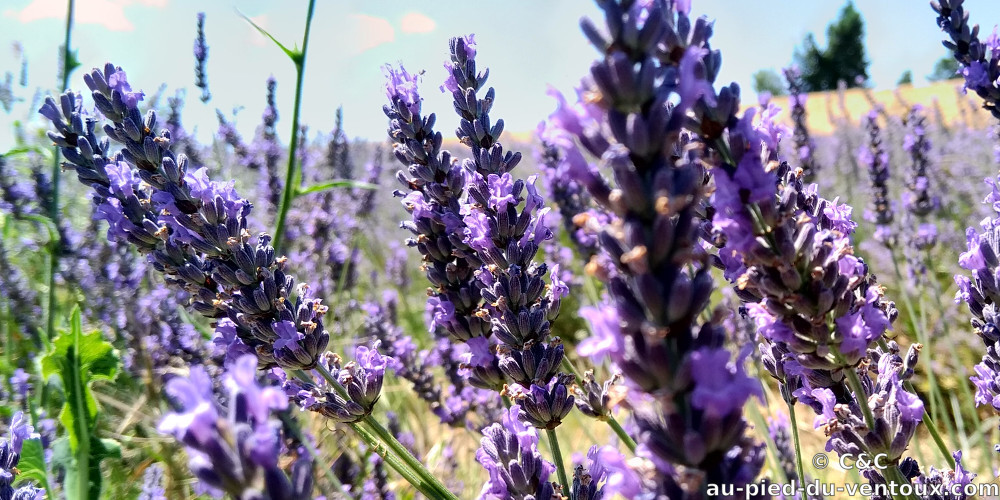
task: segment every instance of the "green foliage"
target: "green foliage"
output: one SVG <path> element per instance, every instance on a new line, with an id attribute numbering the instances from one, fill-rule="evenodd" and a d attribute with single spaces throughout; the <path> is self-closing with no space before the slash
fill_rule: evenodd
<path id="1" fill-rule="evenodd" d="M 932 73 L 925 78 L 932 82 L 946 80 L 954 78 L 957 78 L 957 74 L 960 68 L 959 63 L 950 54 L 938 60 L 935 64 Z"/>
<path id="2" fill-rule="evenodd" d="M 112 380 L 116 375 L 119 365 L 119 360 L 112 346 L 96 331 L 89 334 L 83 334 L 79 307 L 72 311 L 69 331 L 64 331 L 53 341 L 51 351 L 41 360 L 42 374 L 46 380 L 57 375 L 62 383 L 65 399 L 59 418 L 68 435 L 55 444 L 57 459 L 53 459 L 66 469 L 65 489 L 77 498 L 100 499 L 102 473 L 99 464 L 105 458 L 120 456 L 120 450 L 116 442 L 97 438 L 98 406 L 90 387 L 94 380 Z"/>
<path id="3" fill-rule="evenodd" d="M 803 86 L 806 91 L 836 90 L 839 81 L 844 81 L 849 88 L 863 85 L 868 79 L 867 68 L 869 64 L 866 58 L 864 42 L 864 21 L 851 1 L 841 11 L 837 20 L 827 27 L 827 37 L 828 45 L 824 50 L 818 47 L 814 35 L 810 34 L 804 39 L 802 51 L 796 51 L 795 58 L 802 71 Z"/>
<path id="4" fill-rule="evenodd" d="M 763 92 L 767 92 L 774 96 L 781 96 L 786 94 L 785 83 L 781 76 L 773 69 L 758 70 L 752 75 L 753 81 L 753 90 L 759 94 Z"/>
<path id="5" fill-rule="evenodd" d="M 19 482 L 30 480 L 36 481 L 38 485 L 47 491 L 51 491 L 50 485 L 48 481 L 48 473 L 44 457 L 44 451 L 40 438 L 35 438 L 24 441 L 18 466 L 19 473 L 18 478 Z"/>
<path id="6" fill-rule="evenodd" d="M 903 72 L 903 73 L 897 83 L 897 86 L 902 85 L 908 85 L 913 83 L 913 75 L 911 70 L 907 70 Z"/>

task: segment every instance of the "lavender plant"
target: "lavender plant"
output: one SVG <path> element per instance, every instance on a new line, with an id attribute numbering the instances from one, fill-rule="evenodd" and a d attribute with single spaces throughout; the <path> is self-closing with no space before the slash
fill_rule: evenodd
<path id="1" fill-rule="evenodd" d="M 734 106 L 732 95 L 724 94 L 716 100 L 711 86 L 720 56 L 710 48 L 711 24 L 703 18 L 691 23 L 686 5 L 610 1 L 598 3 L 606 15 L 607 33 L 603 33 L 588 20 L 582 23 L 585 34 L 602 55 L 592 66 L 581 93 L 589 98 L 572 109 L 561 105 L 549 122 L 576 136 L 578 143 L 566 143 L 574 177 L 617 219 L 600 234 L 600 245 L 618 267 L 605 286 L 614 306 L 600 313 L 614 318 L 592 322 L 595 335 L 609 339 L 605 349 L 635 391 L 649 398 L 651 405 L 635 405 L 641 454 L 651 460 L 657 473 L 644 484 L 645 489 L 667 497 L 702 498 L 716 495 L 708 486 L 720 484 L 745 485 L 754 481 L 763 463 L 762 449 L 746 436 L 741 407 L 752 394 L 760 394 L 760 386 L 743 372 L 741 356 L 734 361 L 724 346 L 725 334 L 718 319 L 705 319 L 712 287 L 708 256 L 699 243 L 706 174 L 699 145 L 684 129 L 687 114 L 701 97 Z M 582 147 L 614 175 L 615 187 L 608 184 L 575 148 Z M 585 115 L 599 126 L 584 126 L 580 117 Z"/>

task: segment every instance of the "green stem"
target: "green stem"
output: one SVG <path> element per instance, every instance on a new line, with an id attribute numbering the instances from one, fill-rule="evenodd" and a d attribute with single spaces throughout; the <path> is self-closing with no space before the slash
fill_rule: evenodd
<path id="1" fill-rule="evenodd" d="M 432 498 L 447 500 L 458 500 L 458 498 L 449 490 L 419 461 L 382 425 L 372 416 L 369 415 L 362 420 L 376 435 L 382 439 L 384 444 L 400 457 L 404 463 L 411 467 L 418 476 L 424 481 L 431 485 L 437 493 Z"/>
<path id="2" fill-rule="evenodd" d="M 607 420 L 608 424 L 620 439 L 629 449 L 634 455 L 637 445 L 634 439 L 626 433 L 626 432 L 615 418 L 611 415 L 609 415 Z"/>
<path id="3" fill-rule="evenodd" d="M 456 496 L 452 493 L 419 461 L 383 426 L 370 413 L 358 422 L 354 423 L 351 427 L 362 428 L 373 433 L 381 440 L 381 444 L 387 447 L 420 479 L 421 484 L 428 484 L 435 494 L 427 494 L 431 499 L 458 500 Z M 350 399 L 346 390 L 326 367 L 318 363 L 316 370 L 332 387 L 342 397 Z"/>
<path id="4" fill-rule="evenodd" d="M 856 370 L 852 366 L 844 369 L 850 386 L 863 413 L 865 423 L 868 429 L 872 431 L 875 429 L 874 417 L 868 403 L 868 398 Z"/>
<path id="5" fill-rule="evenodd" d="M 806 478 L 803 466 L 801 448 L 796 416 L 795 409 L 795 402 L 786 402 L 789 414 L 790 431 L 792 436 L 794 450 L 796 473 L 798 476 L 798 482 L 800 485 L 806 482 Z"/>
<path id="6" fill-rule="evenodd" d="M 888 483 L 893 483 L 897 485 L 897 493 L 893 497 L 899 500 L 908 500 L 912 497 L 898 493 L 898 485 L 909 484 L 910 483 L 901 472 L 897 466 L 891 466 L 881 471 Z"/>
<path id="7" fill-rule="evenodd" d="M 555 464 L 558 478 L 563 490 L 563 495 L 568 496 L 570 492 L 569 486 L 562 455 L 555 429 L 547 429 L 546 432 Z"/>
<path id="8" fill-rule="evenodd" d="M 48 280 L 45 341 L 46 345 L 54 337 L 55 331 L 56 304 L 55 277 L 58 271 L 59 258 L 58 254 L 62 244 L 58 231 L 56 239 L 50 242 L 50 262 Z M 68 86 L 69 74 L 75 67 L 70 48 L 74 8 L 74 0 L 68 0 L 63 50 L 60 92 L 65 92 Z M 60 148 L 54 147 L 53 164 L 51 170 L 51 183 L 52 187 L 51 198 L 48 209 L 49 216 L 54 224 L 58 227 L 60 218 L 59 198 L 61 171 Z"/>
<path id="9" fill-rule="evenodd" d="M 373 435 L 363 426 L 358 423 L 351 423 L 350 426 L 381 458 L 405 480 L 426 496 L 430 498 L 439 498 L 435 493 L 434 488 L 417 475 L 394 455 L 388 452 L 376 436 Z"/>
<path id="10" fill-rule="evenodd" d="M 295 182 L 296 176 L 296 160 L 298 145 L 299 123 L 303 82 L 308 43 L 315 4 L 315 0 L 310 0 L 307 15 L 302 47 L 301 51 L 295 53 L 292 59 L 296 69 L 296 86 L 292 122 L 292 129 L 289 149 L 288 162 L 280 207 L 276 221 L 276 226 L 272 243 L 276 253 L 279 253 L 285 228 L 285 221 L 296 191 L 298 187 Z"/>
<path id="11" fill-rule="evenodd" d="M 954 430 L 942 407 L 943 401 L 943 397 L 940 392 L 933 370 L 927 369 L 928 383 L 930 390 L 930 410 L 924 413 L 932 416 L 936 419 L 940 418 L 950 436 L 953 443 L 957 442 Z M 908 293 L 903 286 L 903 278 L 899 266 L 898 261 L 893 253 L 893 266 L 900 294 L 903 298 L 904 306 L 907 310 L 911 325 L 919 343 L 923 344 L 930 349 L 922 328 L 918 326 L 918 322 L 914 307 Z M 916 394 L 915 390 L 911 391 Z"/>

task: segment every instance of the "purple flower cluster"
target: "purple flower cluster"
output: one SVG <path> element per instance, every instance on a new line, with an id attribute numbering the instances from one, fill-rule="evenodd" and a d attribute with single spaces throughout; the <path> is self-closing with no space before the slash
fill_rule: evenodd
<path id="1" fill-rule="evenodd" d="M 408 193 L 397 192 L 403 199 L 403 205 L 412 218 L 400 225 L 414 235 L 406 244 L 415 247 L 422 256 L 424 272 L 431 284 L 427 305 L 431 318 L 431 330 L 436 336 L 445 337 L 464 344 L 473 339 L 482 339 L 482 343 L 491 335 L 489 322 L 477 315 L 482 299 L 475 273 L 482 263 L 463 239 L 464 225 L 460 202 L 465 185 L 465 174 L 462 167 L 452 160 L 450 153 L 441 150 L 442 136 L 432 128 L 437 120 L 434 114 L 424 117 L 420 114 L 422 101 L 417 86 L 419 75 L 409 73 L 403 68 L 387 67 L 386 89 L 390 104 L 382 108 L 390 121 L 388 134 L 394 143 L 394 155 L 406 167 L 397 173 L 397 179 L 408 189 Z M 493 388 L 500 379 L 499 368 L 494 366 L 490 371 L 474 370 L 469 382 L 479 387 Z"/>
<path id="2" fill-rule="evenodd" d="M 910 238 L 910 245 L 920 251 L 928 250 L 937 243 L 937 226 L 927 221 L 928 217 L 940 208 L 940 198 L 933 194 L 930 187 L 931 181 L 928 170 L 930 163 L 929 155 L 932 148 L 927 132 L 926 117 L 922 106 L 914 104 L 907 117 L 908 131 L 904 138 L 903 149 L 911 155 L 911 169 L 902 198 L 902 205 L 909 215 L 916 219 L 916 234 Z"/>
<path id="3" fill-rule="evenodd" d="M 860 148 L 858 155 L 858 161 L 868 169 L 872 192 L 872 208 L 865 212 L 865 218 L 876 225 L 874 235 L 875 240 L 890 248 L 894 247 L 896 242 L 896 236 L 891 225 L 894 219 L 894 212 L 889 200 L 888 183 L 890 176 L 889 156 L 882 145 L 881 130 L 878 124 L 879 110 L 873 109 L 864 117 L 863 122 L 868 134 L 868 143 Z"/>
<path id="4" fill-rule="evenodd" d="M 156 115 L 152 110 L 143 118 L 136 107 L 143 93 L 132 91 L 122 70 L 109 64 L 102 70 L 96 69 L 85 77 L 98 109 L 110 123 L 103 128 L 107 138 L 99 141 L 94 132 L 98 119 L 82 113 L 80 96 L 71 92 L 64 93 L 59 104 L 49 96 L 40 111 L 57 129 L 48 135 L 61 149 L 69 167 L 75 169 L 81 182 L 93 188 L 101 219 L 109 223 L 108 238 L 133 244 L 170 283 L 191 293 L 191 306 L 205 317 L 230 319 L 241 344 L 234 349 L 253 349 L 263 366 L 311 369 L 330 339 L 321 322 L 327 307 L 309 296 L 301 285 L 292 300 L 294 279 L 284 273 L 285 259 L 276 257 L 268 235 L 250 236 L 247 218 L 253 206 L 235 192 L 233 185 L 210 181 L 204 168 L 190 172 L 186 156 L 176 157 L 170 149 L 169 131 L 155 137 Z M 122 144 L 125 149 L 112 154 L 108 138 Z"/>
<path id="5" fill-rule="evenodd" d="M 380 396 L 386 370 L 393 361 L 390 357 L 381 355 L 378 351 L 381 341 L 375 341 L 371 347 L 362 345 L 357 347 L 355 353 L 355 361 L 344 364 L 339 356 L 329 352 L 320 358 L 319 363 L 334 376 L 340 387 L 332 386 L 316 374 L 314 382 L 306 382 L 295 379 L 283 377 L 283 385 L 288 396 L 297 402 L 301 408 L 316 412 L 336 422 L 353 423 L 362 419 L 371 413 Z"/>
<path id="6" fill-rule="evenodd" d="M 980 363 L 975 366 L 975 375 L 971 378 L 976 387 L 976 405 L 991 405 L 1000 412 L 1000 342 L 1000 276 L 997 272 L 1000 267 L 1000 195 L 1000 177 L 985 179 L 991 190 L 983 202 L 992 207 L 997 216 L 984 219 L 978 232 L 972 227 L 967 229 L 967 251 L 961 254 L 959 260 L 960 266 L 968 271 L 970 275 L 956 275 L 955 279 L 958 289 L 955 300 L 967 304 L 972 315 L 972 326 L 986 346 L 986 351 Z"/>
<path id="7" fill-rule="evenodd" d="M 979 24 L 970 26 L 968 12 L 964 10 L 963 0 L 933 0 L 930 5 L 938 15 L 937 24 L 951 39 L 943 41 L 944 46 L 951 51 L 961 66 L 960 72 L 965 80 L 964 90 L 972 90 L 983 99 L 983 107 L 991 112 L 994 117 L 1000 118 L 1000 109 L 997 104 L 1000 99 L 1000 88 L 997 83 L 1000 78 L 1000 35 L 996 30 L 984 41 L 979 41 Z"/>
<path id="8" fill-rule="evenodd" d="M 31 485 L 23 485 L 16 489 L 12 485 L 18 472 L 17 468 L 24 441 L 30 439 L 39 438 L 38 434 L 34 433 L 34 428 L 29 424 L 24 414 L 20 411 L 15 413 L 11 419 L 6 439 L 0 440 L 0 498 L 16 500 L 40 500 L 45 497 L 45 490 L 37 488 Z"/>
<path id="9" fill-rule="evenodd" d="M 291 465 L 291 479 L 278 466 L 282 445 L 279 422 L 272 417 L 272 412 L 286 409 L 289 401 L 280 389 L 273 387 L 261 387 L 256 380 L 258 362 L 251 354 L 239 358 L 230 366 L 223 380 L 228 403 L 228 410 L 219 407 L 214 398 L 211 380 L 203 368 L 197 365 L 192 367 L 188 376 L 172 378 L 166 385 L 167 394 L 177 403 L 178 411 L 164 416 L 158 427 L 161 433 L 171 435 L 185 445 L 191 471 L 208 491 L 217 497 L 226 494 L 239 498 L 281 499 L 307 497 L 312 492 L 312 463 L 307 459 L 300 458 Z"/>
<path id="10" fill-rule="evenodd" d="M 585 20 L 582 29 L 604 58 L 595 62 L 577 94 L 586 97 L 570 108 L 561 98 L 559 108 L 550 118 L 549 127 L 565 131 L 572 139 L 556 143 L 565 158 L 573 158 L 571 174 L 612 217 L 599 236 L 600 246 L 618 268 L 607 278 L 608 305 L 580 312 L 589 317 L 594 337 L 579 350 L 598 357 L 609 355 L 635 393 L 648 393 L 648 399 L 633 395 L 642 455 L 650 459 L 659 473 L 654 484 L 646 483 L 643 488 L 668 497 L 703 494 L 702 485 L 709 483 L 745 484 L 754 480 L 763 463 L 763 451 L 746 436 L 741 407 L 750 396 L 761 393 L 759 383 L 747 376 L 742 367 L 743 357 L 733 358 L 724 347 L 726 337 L 719 321 L 703 319 L 713 287 L 708 258 L 701 245 L 706 180 L 700 143 L 682 128 L 689 123 L 688 113 L 706 101 L 735 112 L 738 108 L 738 94 L 727 88 L 718 96 L 711 87 L 721 56 L 710 48 L 711 24 L 704 18 L 692 21 L 683 2 L 599 2 L 607 18 L 607 34 Z M 600 168 L 613 173 L 614 187 L 583 159 L 583 152 L 600 159 Z"/>
<path id="11" fill-rule="evenodd" d="M 554 497 L 556 491 L 554 485 L 549 479 L 555 471 L 555 466 L 543 458 L 538 450 L 539 439 L 536 428 L 525 424 L 520 405 L 514 404 L 503 414 L 502 422 L 495 423 L 483 429 L 481 445 L 476 455 L 477 461 L 489 472 L 489 479 L 481 491 L 480 498 L 484 500 L 548 500 Z"/>
<path id="12" fill-rule="evenodd" d="M 807 182 L 811 182 L 817 173 L 819 166 L 814 157 L 816 147 L 807 127 L 805 106 L 808 94 L 803 93 L 800 81 L 801 73 L 797 67 L 791 66 L 783 70 L 789 89 L 789 100 L 791 104 L 791 114 L 794 124 L 793 141 L 797 152 L 797 156 L 803 177 Z"/>

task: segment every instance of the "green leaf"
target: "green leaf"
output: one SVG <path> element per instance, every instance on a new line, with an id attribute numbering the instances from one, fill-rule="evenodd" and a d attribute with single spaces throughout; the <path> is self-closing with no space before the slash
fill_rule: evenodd
<path id="1" fill-rule="evenodd" d="M 117 373 L 119 360 L 112 346 L 104 340 L 99 332 L 83 333 L 79 306 L 72 311 L 69 332 L 64 331 L 53 341 L 51 350 L 41 361 L 42 373 L 45 380 L 58 375 L 62 382 L 66 399 L 59 417 L 67 432 L 69 453 L 72 457 L 72 463 L 66 465 L 67 473 L 65 489 L 77 498 L 99 499 L 101 489 L 100 461 L 121 451 L 115 446 L 109 446 L 96 435 L 98 407 L 89 385 L 96 379 L 112 380 Z M 79 473 L 85 470 L 85 475 Z"/>
<path id="2" fill-rule="evenodd" d="M 247 22 L 255 28 L 260 33 L 268 38 L 274 43 L 298 66 L 302 56 L 300 51 L 292 49 L 289 49 L 279 41 L 265 29 L 257 24 L 247 16 L 238 10 L 237 13 Z"/>
<path id="3" fill-rule="evenodd" d="M 374 190 L 378 188 L 378 186 L 370 183 L 352 180 L 335 180 L 310 186 L 309 187 L 296 190 L 296 196 L 302 196 L 331 189 L 342 188 L 354 188 L 370 190 Z"/>
<path id="4" fill-rule="evenodd" d="M 44 455 L 44 450 L 40 439 L 36 438 L 24 441 L 18 467 L 20 473 L 18 476 L 18 483 L 28 480 L 32 480 L 37 481 L 39 487 L 43 488 L 47 491 L 51 491 L 48 480 L 48 473 L 45 462 Z"/>
<path id="5" fill-rule="evenodd" d="M 35 153 L 44 156 L 50 156 L 51 154 L 50 150 L 44 149 L 40 147 L 28 145 L 13 148 L 4 153 L 0 156 L 11 157 L 28 154 L 29 153 Z"/>

